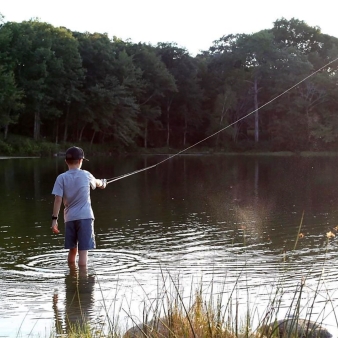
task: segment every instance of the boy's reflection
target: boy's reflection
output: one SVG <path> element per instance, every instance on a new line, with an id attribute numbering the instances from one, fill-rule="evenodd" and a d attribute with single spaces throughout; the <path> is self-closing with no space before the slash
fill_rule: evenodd
<path id="1" fill-rule="evenodd" d="M 60 334 L 73 332 L 79 328 L 84 329 L 89 322 L 92 312 L 92 307 L 94 302 L 93 295 L 95 280 L 95 275 L 89 274 L 86 266 L 80 266 L 78 267 L 74 264 L 69 264 L 69 273 L 65 277 L 65 299 L 64 318 L 62 318 L 62 313 L 60 313 L 58 305 L 58 295 L 56 292 L 53 297 L 53 306 L 55 317 L 55 323 L 56 333 Z"/>

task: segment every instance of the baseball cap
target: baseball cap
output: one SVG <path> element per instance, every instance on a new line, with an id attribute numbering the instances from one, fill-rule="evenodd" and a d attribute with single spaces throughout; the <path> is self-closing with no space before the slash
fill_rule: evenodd
<path id="1" fill-rule="evenodd" d="M 78 147 L 73 146 L 73 147 L 68 148 L 66 152 L 66 159 L 72 160 L 76 160 L 83 159 L 89 161 L 85 157 L 83 149 Z"/>

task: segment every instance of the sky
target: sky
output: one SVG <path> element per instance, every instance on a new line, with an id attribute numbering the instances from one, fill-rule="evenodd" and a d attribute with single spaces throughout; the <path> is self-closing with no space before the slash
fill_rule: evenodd
<path id="1" fill-rule="evenodd" d="M 338 0 L 283 0 L 279 1 L 267 0 L 169 0 L 96 0 L 92 1 L 84 0 L 0 0 L 0 13 L 5 17 L 5 21 L 21 22 L 33 18 L 37 18 L 41 21 L 49 23 L 56 27 L 63 26 L 73 31 L 107 33 L 110 38 L 116 37 L 136 43 L 141 42 L 155 45 L 159 42 L 170 42 L 177 43 L 179 47 L 185 47 L 193 56 L 202 50 L 208 50 L 214 42 L 224 35 L 242 33 L 250 34 L 273 27 L 273 22 L 283 17 L 287 19 L 295 18 L 303 21 L 311 26 L 320 26 L 322 33 L 338 37 L 338 27 L 337 18 Z"/>

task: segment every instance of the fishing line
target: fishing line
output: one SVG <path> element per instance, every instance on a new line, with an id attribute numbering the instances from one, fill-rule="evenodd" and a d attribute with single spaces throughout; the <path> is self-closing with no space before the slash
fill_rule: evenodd
<path id="1" fill-rule="evenodd" d="M 327 67 L 336 61 L 338 61 L 338 57 L 331 61 L 306 77 L 280 94 L 275 97 L 261 106 L 240 118 L 225 127 L 221 129 L 192 145 L 176 153 L 161 161 L 156 164 L 144 168 L 139 170 L 134 171 L 130 173 L 118 176 L 113 178 L 107 179 L 107 184 L 111 183 L 113 182 L 127 177 L 138 173 L 144 171 L 151 169 L 167 161 L 180 154 L 211 138 L 241 121 L 248 117 L 259 110 L 263 108 L 284 95 L 288 92 L 292 90 L 305 81 L 314 75 Z"/>

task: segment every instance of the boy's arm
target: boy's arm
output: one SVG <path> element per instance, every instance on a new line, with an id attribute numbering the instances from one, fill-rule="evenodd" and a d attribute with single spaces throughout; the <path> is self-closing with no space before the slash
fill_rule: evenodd
<path id="1" fill-rule="evenodd" d="M 56 219 L 52 219 L 52 227 L 51 225 L 52 232 L 57 234 L 59 233 L 58 226 L 57 217 L 58 217 L 62 202 L 62 197 L 57 195 L 55 195 L 53 210 L 52 216 L 55 217 L 56 217 Z"/>

